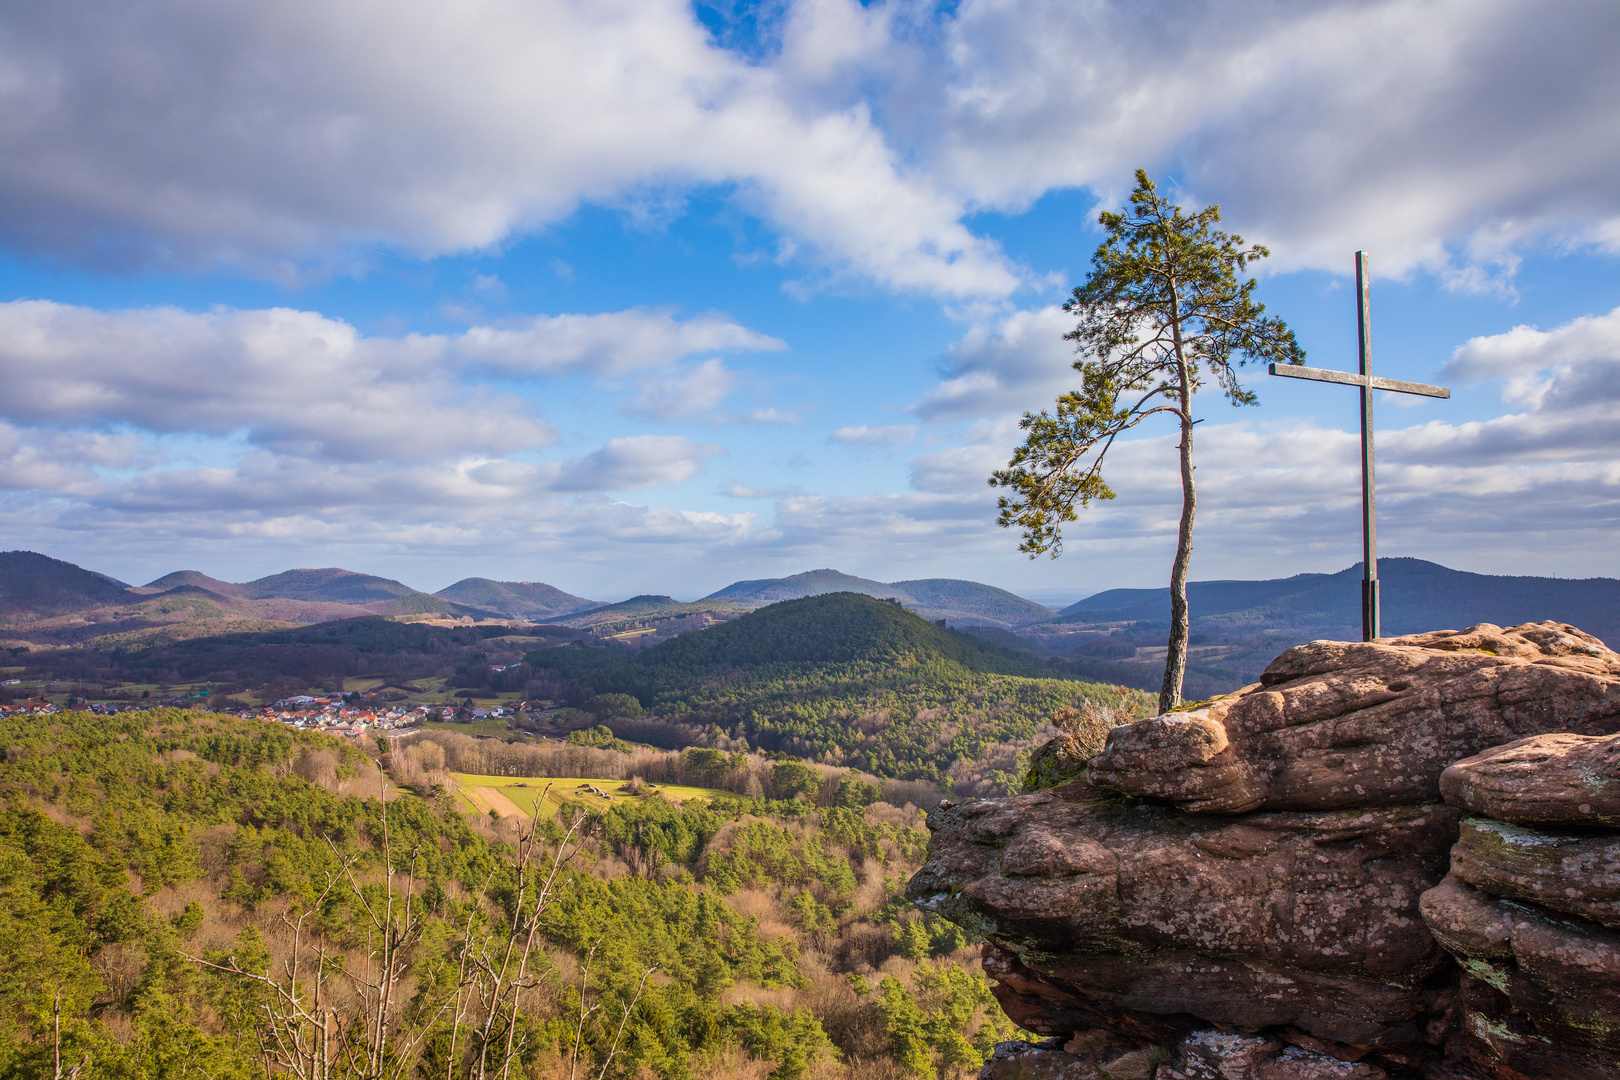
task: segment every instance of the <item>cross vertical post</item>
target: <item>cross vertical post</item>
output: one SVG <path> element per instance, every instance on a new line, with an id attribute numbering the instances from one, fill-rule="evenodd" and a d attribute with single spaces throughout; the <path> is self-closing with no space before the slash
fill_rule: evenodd
<path id="1" fill-rule="evenodd" d="M 1371 641 L 1381 636 L 1380 597 L 1377 564 L 1376 514 L 1375 505 L 1373 388 L 1371 381 L 1370 328 L 1370 285 L 1366 252 L 1358 251 L 1355 256 L 1357 291 L 1359 373 L 1363 381 L 1360 387 L 1362 468 L 1364 575 L 1362 586 L 1362 609 L 1363 641 Z"/>
<path id="2" fill-rule="evenodd" d="M 1363 640 L 1370 641 L 1381 635 L 1381 607 L 1377 563 L 1374 452 L 1373 390 L 1382 390 L 1440 398 L 1450 398 L 1449 388 L 1373 376 L 1371 372 L 1370 339 L 1370 284 L 1366 252 L 1358 251 L 1356 256 L 1359 374 L 1307 367 L 1301 364 L 1269 364 L 1271 375 L 1356 386 L 1360 391 L 1361 424 L 1364 575 L 1361 592 Z"/>

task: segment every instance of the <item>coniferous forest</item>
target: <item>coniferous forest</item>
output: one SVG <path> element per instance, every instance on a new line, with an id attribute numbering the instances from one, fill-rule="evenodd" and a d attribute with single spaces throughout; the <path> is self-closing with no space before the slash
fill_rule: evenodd
<path id="1" fill-rule="evenodd" d="M 431 774 L 413 790 L 391 781 L 388 759 L 330 738 L 221 715 L 165 710 L 100 718 L 79 712 L 4 720 L 5 760 L 0 772 L 0 1076 L 102 1075 L 232 1077 L 583 1076 L 959 1076 L 977 1067 L 994 1042 L 1018 1035 L 991 1001 L 974 946 L 957 928 L 912 909 L 898 895 L 927 847 L 918 808 L 856 798 L 821 800 L 816 769 L 778 762 L 779 788 L 798 787 L 792 799 L 728 796 L 678 806 L 656 797 L 596 810 L 571 805 L 547 821 L 467 815 Z"/>
<path id="2" fill-rule="evenodd" d="M 1054 677 L 1037 663 L 869 597 L 838 594 L 785 602 L 639 652 L 563 639 L 499 674 L 554 695 L 550 738 L 515 729 L 500 739 L 448 724 L 347 739 L 257 717 L 181 708 L 16 713 L 0 721 L 0 1077 L 666 1077 L 969 1076 L 997 1041 L 1020 1036 L 991 998 L 974 939 L 902 899 L 904 884 L 926 858 L 925 813 L 944 798 L 1002 794 L 1020 787 L 1032 749 L 1079 706 L 1099 731 L 1142 710 L 1140 692 Z M 266 665 L 270 679 L 295 679 L 299 663 L 461 663 L 452 681 L 485 681 L 479 633 L 356 620 L 269 642 L 256 634 L 162 646 L 165 663 Z M 533 811 L 483 812 L 464 784 L 480 776 L 538 794 Z M 104 682 L 146 662 L 135 654 L 100 658 Z M 577 788 L 551 777 L 598 778 Z"/>

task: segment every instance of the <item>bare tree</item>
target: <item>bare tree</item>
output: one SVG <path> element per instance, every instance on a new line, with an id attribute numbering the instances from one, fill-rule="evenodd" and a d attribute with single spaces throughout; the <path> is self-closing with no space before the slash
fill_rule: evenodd
<path id="1" fill-rule="evenodd" d="M 583 843 L 588 818 L 578 812 L 552 842 L 538 817 L 543 794 L 505 867 L 515 878 L 510 914 L 498 917 L 487 901 L 497 871 L 492 871 L 471 903 L 452 943 L 456 962 L 453 977 L 436 986 L 431 975 L 409 1002 L 402 987 L 420 972 L 413 958 L 429 917 L 417 894 L 418 850 L 410 851 L 404 873 L 396 869 L 384 802 L 381 833 L 382 881 L 368 883 L 359 871 L 360 853 L 344 856 L 327 840 L 336 862 L 310 906 L 280 915 L 291 942 L 279 968 L 249 969 L 233 954 L 216 961 L 181 953 L 187 960 L 260 988 L 254 1031 L 267 1072 L 274 1068 L 302 1080 L 402 1080 L 416 1068 L 424 1042 L 449 1020 L 446 1078 L 507 1079 L 523 1047 L 519 1040 L 521 993 L 539 985 L 549 972 L 536 970 L 536 957 L 547 912 L 559 897 L 565 870 Z M 365 916 L 365 946 L 357 959 L 313 930 L 317 913 L 342 890 Z"/>

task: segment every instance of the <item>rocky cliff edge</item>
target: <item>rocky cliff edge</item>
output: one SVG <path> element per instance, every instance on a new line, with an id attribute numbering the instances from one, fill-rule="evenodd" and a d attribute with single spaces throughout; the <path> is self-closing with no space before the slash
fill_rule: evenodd
<path id="1" fill-rule="evenodd" d="M 984 937 L 984 963 L 1004 1011 L 1045 1043 L 1002 1045 L 985 1077 L 1162 1080 L 1380 1080 L 1620 1080 L 1620 655 L 1572 626 L 1542 622 L 1505 629 L 1490 625 L 1362 643 L 1316 641 L 1279 655 L 1257 684 L 1194 709 L 1115 728 L 1102 752 L 1077 771 L 1044 754 L 1037 775 L 1067 782 L 1023 795 L 943 805 L 930 816 L 931 858 L 909 884 L 908 898 Z"/>

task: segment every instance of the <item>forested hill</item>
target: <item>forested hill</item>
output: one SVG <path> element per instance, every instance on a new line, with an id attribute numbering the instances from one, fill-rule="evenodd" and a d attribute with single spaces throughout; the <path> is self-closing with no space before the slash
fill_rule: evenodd
<path id="1" fill-rule="evenodd" d="M 543 622 L 604 606 L 600 602 L 584 599 L 541 582 L 504 582 L 478 577 L 461 580 L 433 594 L 442 600 L 499 613 L 505 616 Z"/>
<path id="2" fill-rule="evenodd" d="M 899 592 L 888 584 L 843 573 L 836 570 L 825 568 L 779 578 L 740 580 L 708 596 L 705 600 L 729 600 L 735 602 L 771 603 L 836 592 L 858 593 L 881 598 L 900 596 Z"/>
<path id="3" fill-rule="evenodd" d="M 1051 619 L 1052 610 L 1002 589 L 976 582 L 958 579 L 936 578 L 885 583 L 849 575 L 832 569 L 819 569 L 782 578 L 737 581 L 704 599 L 724 600 L 743 605 L 765 604 L 836 592 L 857 593 L 880 598 L 893 598 L 930 620 L 946 619 L 954 624 L 986 624 L 1003 627 L 1016 627 Z"/>
<path id="4" fill-rule="evenodd" d="M 909 597 L 918 612 L 929 618 L 947 618 L 954 623 L 986 623 L 999 626 L 1014 627 L 1050 620 L 1053 610 L 1002 589 L 976 582 L 957 579 L 934 578 L 894 582 L 893 587 L 904 597 Z"/>
<path id="5" fill-rule="evenodd" d="M 1030 676 L 1049 675 L 1045 665 L 1031 657 L 938 626 L 892 602 L 850 592 L 837 592 L 776 603 L 710 629 L 678 636 L 627 661 L 649 672 L 687 679 L 770 665 L 835 665 L 861 662 L 889 666 L 902 666 L 948 661 L 974 671 Z"/>
<path id="6" fill-rule="evenodd" d="M 1014 771 L 1052 710 L 1091 701 L 1133 717 L 1147 705 L 1141 692 L 1075 680 L 1047 662 L 930 623 L 895 603 L 852 593 L 833 593 L 770 605 L 718 626 L 682 635 L 632 656 L 617 648 L 551 648 L 528 653 L 526 659 L 539 677 L 567 686 L 570 696 L 632 738 L 658 745 L 741 745 L 849 765 L 883 776 L 963 784 L 973 775 Z"/>
<path id="7" fill-rule="evenodd" d="M 132 598 L 127 586 L 104 575 L 38 553 L 19 551 L 0 552 L 0 616 L 16 617 L 26 615 L 45 617 L 89 607 L 126 602 Z"/>

